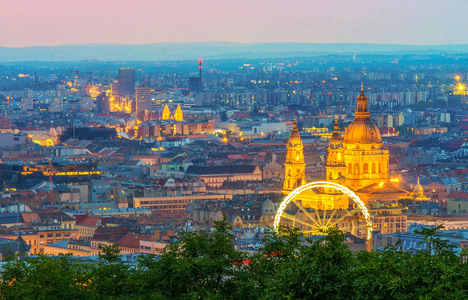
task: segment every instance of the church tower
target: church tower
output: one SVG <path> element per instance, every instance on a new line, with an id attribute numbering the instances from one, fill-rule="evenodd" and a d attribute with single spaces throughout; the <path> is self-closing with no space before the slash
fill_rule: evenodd
<path id="1" fill-rule="evenodd" d="M 170 110 L 167 104 L 166 104 L 162 113 L 162 120 L 170 120 L 171 114 Z"/>
<path id="2" fill-rule="evenodd" d="M 183 117 L 183 113 L 181 108 L 179 103 L 177 107 L 177 108 L 174 114 L 174 120 L 178 122 L 180 122 L 184 121 Z"/>
<path id="3" fill-rule="evenodd" d="M 335 117 L 334 130 L 329 144 L 328 151 L 328 155 L 326 167 L 326 180 L 331 181 L 342 184 L 344 181 L 346 173 L 346 167 L 344 162 L 342 137 L 339 131 L 338 121 Z"/>
<path id="4" fill-rule="evenodd" d="M 380 132 L 377 126 L 371 121 L 369 112 L 367 99 L 361 85 L 361 93 L 357 99 L 357 109 L 355 112 L 355 119 L 347 128 L 344 135 L 343 144 L 343 153 L 344 163 L 346 167 L 346 178 L 345 185 L 356 191 L 375 183 L 382 184 L 387 183 L 389 175 L 389 151 L 383 148 L 383 144 Z"/>
<path id="5" fill-rule="evenodd" d="M 294 116 L 293 128 L 288 141 L 287 148 L 287 154 L 285 164 L 285 176 L 283 188 L 283 193 L 287 194 L 296 188 L 306 183 L 305 178 L 305 165 L 302 140 L 298 131 L 296 119 Z"/>

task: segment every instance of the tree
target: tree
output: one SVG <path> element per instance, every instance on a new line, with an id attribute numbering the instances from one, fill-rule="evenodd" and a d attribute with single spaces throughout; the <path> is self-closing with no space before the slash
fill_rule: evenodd
<path id="1" fill-rule="evenodd" d="M 99 249 L 101 249 L 103 253 L 103 254 L 100 255 L 100 258 L 108 263 L 114 263 L 118 261 L 118 259 L 120 251 L 118 244 L 112 244 L 108 245 L 103 244 L 99 245 Z"/>

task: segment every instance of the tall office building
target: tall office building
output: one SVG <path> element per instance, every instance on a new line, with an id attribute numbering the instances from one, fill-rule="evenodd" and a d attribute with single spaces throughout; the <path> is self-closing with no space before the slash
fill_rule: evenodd
<path id="1" fill-rule="evenodd" d="M 118 86 L 119 96 L 122 97 L 131 97 L 135 96 L 135 69 L 133 68 L 122 68 L 118 70 Z"/>
<path id="2" fill-rule="evenodd" d="M 137 87 L 136 90 L 136 111 L 138 115 L 143 115 L 144 117 L 145 111 L 146 110 L 151 110 L 151 88 L 147 87 Z"/>
<path id="3" fill-rule="evenodd" d="M 114 98 L 114 101 L 119 99 L 119 84 L 115 82 L 116 83 L 111 83 L 110 85 L 111 93 L 111 97 Z"/>
<path id="4" fill-rule="evenodd" d="M 101 93 L 96 99 L 96 111 L 98 114 L 102 114 L 109 113 L 110 111 L 110 96 L 105 93 Z"/>

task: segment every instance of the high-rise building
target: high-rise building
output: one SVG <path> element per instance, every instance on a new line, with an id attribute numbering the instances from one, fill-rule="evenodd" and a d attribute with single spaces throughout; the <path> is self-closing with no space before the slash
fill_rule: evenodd
<path id="1" fill-rule="evenodd" d="M 96 99 L 96 111 L 98 114 L 109 113 L 110 111 L 110 103 L 109 96 L 105 93 L 101 93 Z"/>
<path id="2" fill-rule="evenodd" d="M 110 84 L 111 92 L 111 97 L 115 99 L 116 100 L 120 99 L 119 98 L 119 84 L 114 82 Z"/>
<path id="3" fill-rule="evenodd" d="M 118 85 L 119 97 L 127 97 L 127 96 L 131 97 L 135 96 L 135 69 L 133 68 L 122 68 L 118 70 Z"/>
<path id="4" fill-rule="evenodd" d="M 145 110 L 149 111 L 151 108 L 151 88 L 147 87 L 137 87 L 136 90 L 136 111 L 138 115 L 145 115 Z"/>

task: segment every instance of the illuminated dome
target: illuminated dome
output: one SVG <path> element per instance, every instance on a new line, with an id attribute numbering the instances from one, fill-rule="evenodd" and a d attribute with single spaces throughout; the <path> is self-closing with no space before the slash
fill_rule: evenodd
<path id="1" fill-rule="evenodd" d="M 355 142 L 364 143 L 381 143 L 382 141 L 380 132 L 377 126 L 369 119 L 355 119 L 347 128 L 344 135 L 344 142 L 349 143 L 357 143 Z"/>
<path id="2" fill-rule="evenodd" d="M 357 99 L 357 109 L 355 112 L 355 119 L 347 128 L 344 135 L 344 143 L 360 143 L 364 144 L 375 143 L 381 143 L 382 141 L 380 132 L 378 128 L 370 119 L 370 113 L 367 107 L 367 98 L 364 94 L 361 88 L 361 93 Z"/>

